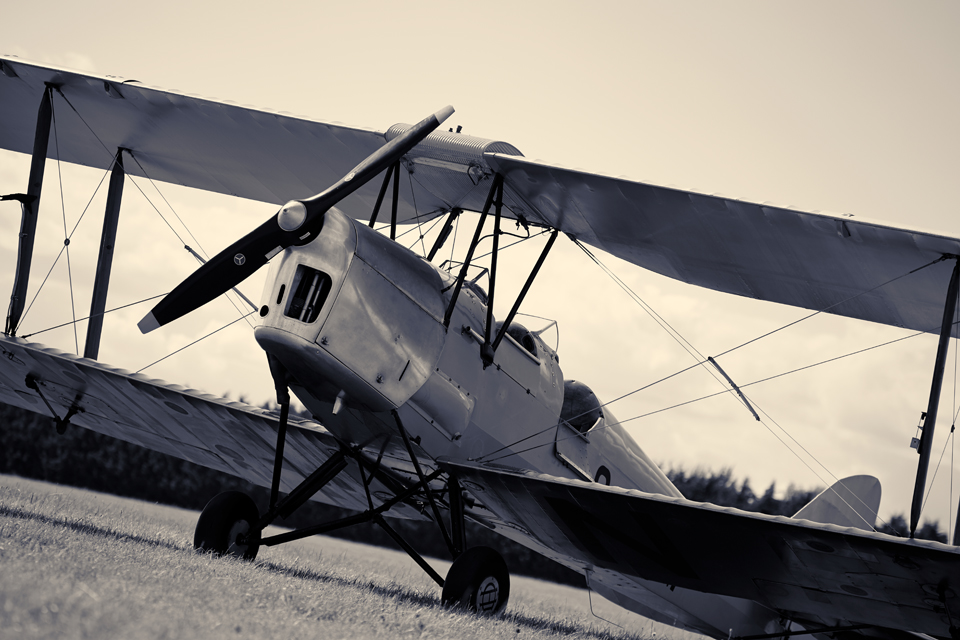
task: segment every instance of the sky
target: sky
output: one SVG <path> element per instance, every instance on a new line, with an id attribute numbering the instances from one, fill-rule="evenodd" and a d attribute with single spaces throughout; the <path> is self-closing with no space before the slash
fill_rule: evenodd
<path id="1" fill-rule="evenodd" d="M 960 43 L 960 5 L 949 2 L 507 2 L 467 3 L 292 2 L 266 10 L 262 3 L 170 2 L 146 6 L 96 1 L 21 3 L 3 9 L 6 23 L 44 26 L 5 34 L 0 52 L 33 61 L 144 81 L 150 85 L 384 131 L 395 122 L 413 122 L 449 103 L 457 109 L 450 122 L 469 134 L 508 141 L 530 158 L 650 183 L 960 235 L 957 207 L 960 167 Z M 666 466 L 732 470 L 760 493 L 768 486 L 812 488 L 850 474 L 876 474 L 885 486 L 880 517 L 908 512 L 918 457 L 908 446 L 928 396 L 937 339 L 926 335 L 744 389 L 754 404 L 770 416 L 761 424 L 729 394 L 638 418 L 723 388 L 700 368 L 608 406 L 649 454 Z M 559 322 L 559 352 L 565 377 L 584 381 L 606 402 L 688 367 L 694 360 L 570 242 L 559 240 L 522 310 Z M 172 219 L 166 201 L 211 255 L 276 212 L 274 206 L 180 188 L 127 181 L 108 308 L 167 291 L 196 267 L 150 202 Z M 87 316 L 105 189 L 95 192 L 103 171 L 50 164 L 47 169 L 31 296 L 61 248 L 64 232 L 89 208 L 71 243 L 71 274 L 60 260 L 24 322 L 22 334 L 70 321 L 70 278 L 78 317 Z M 626 283 L 704 355 L 715 355 L 807 315 L 807 311 L 700 290 L 601 255 Z M 820 315 L 720 359 L 725 371 L 740 385 L 902 337 L 900 329 Z M 158 378 L 258 403 L 272 399 L 273 387 L 250 327 L 241 322 L 143 372 Z M 142 337 L 134 325 L 146 311 L 142 306 L 107 316 L 100 360 L 135 371 L 237 318 L 232 305 L 219 300 L 188 321 Z M 956 408 L 954 364 L 948 368 L 930 475 L 945 451 L 924 515 L 945 525 L 955 515 L 960 483 L 951 500 L 950 419 Z M 0 291 L 12 287 L 19 217 L 15 203 L 4 203 L 0 213 Z M 23 155 L 0 151 L 0 192 L 24 191 L 30 159 Z M 540 248 L 526 245 L 505 253 L 508 288 L 518 289 Z M 74 352 L 74 331 L 62 328 L 32 338 Z M 263 285 L 264 269 L 241 288 L 256 303 Z M 512 296 L 498 292 L 497 314 L 503 318 Z"/>

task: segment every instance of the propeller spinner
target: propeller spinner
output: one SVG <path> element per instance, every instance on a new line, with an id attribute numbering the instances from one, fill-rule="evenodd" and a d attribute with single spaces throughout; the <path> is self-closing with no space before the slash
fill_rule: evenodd
<path id="1" fill-rule="evenodd" d="M 307 199 L 291 201 L 284 205 L 277 214 L 209 260 L 160 301 L 138 324 L 142 333 L 147 333 L 187 314 L 210 301 L 246 279 L 282 250 L 291 246 L 302 245 L 312 240 L 322 230 L 324 214 L 332 207 L 372 179 L 413 148 L 455 111 L 450 105 L 426 118 L 370 155 L 339 181 L 321 193 Z"/>

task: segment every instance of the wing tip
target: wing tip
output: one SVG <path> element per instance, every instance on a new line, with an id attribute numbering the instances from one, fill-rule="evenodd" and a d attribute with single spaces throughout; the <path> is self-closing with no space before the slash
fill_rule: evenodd
<path id="1" fill-rule="evenodd" d="M 159 323 L 156 319 L 152 311 L 151 311 L 137 324 L 142 334 L 146 334 L 160 327 Z"/>

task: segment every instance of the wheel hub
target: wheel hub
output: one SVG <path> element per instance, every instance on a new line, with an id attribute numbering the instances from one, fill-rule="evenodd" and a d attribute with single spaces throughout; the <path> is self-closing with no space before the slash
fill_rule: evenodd
<path id="1" fill-rule="evenodd" d="M 480 584 L 477 594 L 477 610 L 485 613 L 495 611 L 499 600 L 500 585 L 496 578 L 492 576 L 488 576 Z"/>
<path id="2" fill-rule="evenodd" d="M 239 556 L 243 556 L 249 547 L 247 540 L 247 535 L 251 528 L 249 523 L 245 520 L 241 520 L 232 525 L 229 532 L 228 539 L 230 542 L 227 549 L 227 553 Z"/>

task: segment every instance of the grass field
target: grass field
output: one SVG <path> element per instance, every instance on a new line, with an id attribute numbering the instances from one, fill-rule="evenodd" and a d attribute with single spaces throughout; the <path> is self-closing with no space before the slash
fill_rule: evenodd
<path id="1" fill-rule="evenodd" d="M 575 638 L 697 638 L 637 617 L 594 595 L 594 611 L 614 625 L 591 615 L 586 591 L 522 577 L 512 577 L 511 600 L 504 615 L 490 619 L 441 608 L 438 588 L 404 553 L 319 536 L 275 548 L 262 548 L 255 563 L 195 553 L 191 545 L 198 513 L 8 476 L 0 476 L 0 638 L 553 638 L 560 636 Z M 442 575 L 449 563 L 432 561 Z"/>

